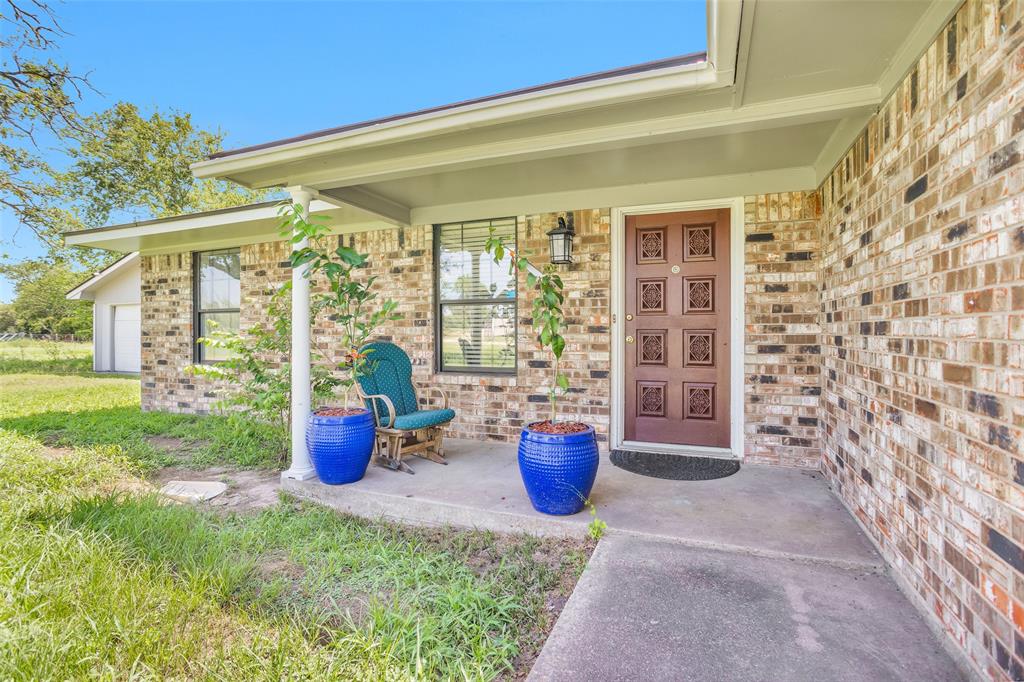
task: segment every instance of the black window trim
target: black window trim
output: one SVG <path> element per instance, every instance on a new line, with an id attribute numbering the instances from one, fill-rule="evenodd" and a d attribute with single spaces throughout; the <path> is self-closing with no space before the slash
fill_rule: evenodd
<path id="1" fill-rule="evenodd" d="M 515 294 L 513 316 L 514 353 L 512 366 L 508 368 L 455 366 L 446 367 L 443 358 L 442 316 L 441 311 L 443 306 L 474 305 L 507 305 L 509 299 L 482 298 L 442 300 L 440 293 L 440 279 L 441 229 L 445 226 L 481 222 L 491 222 L 509 220 L 513 223 L 514 248 L 518 248 L 518 216 L 503 216 L 434 224 L 432 237 L 433 245 L 434 323 L 433 327 L 435 372 L 454 375 L 516 376 L 518 372 L 518 342 L 519 306 L 518 275 L 513 277 Z"/>
<path id="2" fill-rule="evenodd" d="M 224 253 L 233 252 L 239 255 L 239 272 L 241 276 L 240 247 L 227 247 L 223 248 L 192 252 L 192 275 L 193 293 L 192 298 L 193 316 L 193 332 L 192 336 L 193 360 L 194 364 L 214 364 L 221 361 L 207 360 L 203 357 L 203 345 L 197 341 L 202 335 L 202 316 L 206 314 L 227 313 L 240 313 L 240 308 L 233 308 L 201 309 L 200 273 L 200 256 L 213 253 Z"/>

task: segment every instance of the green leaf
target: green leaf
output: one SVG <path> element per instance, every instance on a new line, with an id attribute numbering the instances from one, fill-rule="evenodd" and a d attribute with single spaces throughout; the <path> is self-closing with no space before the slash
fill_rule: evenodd
<path id="1" fill-rule="evenodd" d="M 560 359 L 565 347 L 565 340 L 563 336 L 555 334 L 551 341 L 551 345 L 552 351 L 556 358 Z"/>
<path id="2" fill-rule="evenodd" d="M 569 390 L 569 381 L 567 376 L 563 374 L 559 373 L 556 378 L 556 383 L 558 387 L 565 391 Z"/>

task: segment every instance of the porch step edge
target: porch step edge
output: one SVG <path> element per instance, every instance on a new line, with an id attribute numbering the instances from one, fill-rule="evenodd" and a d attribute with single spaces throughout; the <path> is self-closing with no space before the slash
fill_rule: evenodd
<path id="1" fill-rule="evenodd" d="M 451 503 L 344 486 L 327 486 L 315 480 L 305 481 L 287 479 L 282 481 L 282 489 L 299 497 L 361 518 L 399 522 L 422 527 L 450 527 L 505 533 L 525 533 L 543 537 L 583 539 L 588 536 L 588 516 L 580 515 L 570 518 L 546 516 L 527 516 L 520 513 L 478 509 Z M 886 562 L 879 555 L 876 561 L 860 561 L 762 548 L 611 527 L 604 531 L 606 535 L 619 535 L 672 543 L 688 547 L 811 564 L 825 565 L 843 569 L 881 571 L 886 569 Z"/>

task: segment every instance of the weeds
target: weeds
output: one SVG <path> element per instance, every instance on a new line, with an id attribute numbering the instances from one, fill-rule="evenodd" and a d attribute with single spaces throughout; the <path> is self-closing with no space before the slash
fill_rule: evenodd
<path id="1" fill-rule="evenodd" d="M 138 413 L 137 381 L 35 375 L 0 378 L 0 644 L 0 679 L 350 679 L 355 680 L 484 679 L 517 674 L 513 664 L 536 653 L 554 617 L 548 601 L 567 596 L 586 562 L 590 546 L 572 542 L 441 529 L 417 529 L 356 519 L 286 498 L 280 504 L 251 515 L 223 515 L 171 503 L 148 492 L 141 476 L 160 459 L 146 450 L 149 437 L 191 438 L 190 443 L 234 442 L 243 427 L 216 418 Z M 244 442 L 223 459 L 243 460 L 257 446 Z"/>

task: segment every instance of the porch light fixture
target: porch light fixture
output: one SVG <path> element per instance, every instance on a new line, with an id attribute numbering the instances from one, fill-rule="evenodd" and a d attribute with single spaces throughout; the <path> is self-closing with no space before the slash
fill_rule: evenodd
<path id="1" fill-rule="evenodd" d="M 574 234 L 573 219 L 573 213 L 568 213 L 568 224 L 565 217 L 558 217 L 558 226 L 547 233 L 550 241 L 550 260 L 552 264 L 572 264 L 572 243 Z"/>

